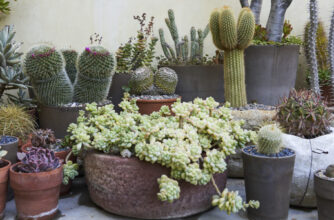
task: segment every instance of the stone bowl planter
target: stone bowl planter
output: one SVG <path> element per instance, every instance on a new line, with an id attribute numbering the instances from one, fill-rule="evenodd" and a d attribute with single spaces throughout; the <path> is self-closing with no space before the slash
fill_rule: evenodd
<path id="1" fill-rule="evenodd" d="M 325 176 L 323 174 L 325 170 L 318 170 L 314 175 L 314 182 L 315 192 L 317 197 L 318 215 L 319 220 L 326 220 L 333 219 L 334 217 L 334 180 L 333 178 L 329 178 Z"/>
<path id="2" fill-rule="evenodd" d="M 179 200 L 176 200 L 172 203 L 162 202 L 156 197 L 159 191 L 159 187 L 157 180 L 163 174 L 169 175 L 170 170 L 157 164 L 153 164 L 141 161 L 136 158 L 126 158 L 94 152 L 90 152 L 84 159 L 85 174 L 90 196 L 93 202 L 102 208 L 109 212 L 120 215 L 134 218 L 151 219 L 163 219 L 176 218 L 188 216 L 205 211 L 211 207 L 211 201 L 212 197 L 216 192 L 211 182 L 204 186 L 196 186 L 186 182 L 180 181 L 181 194 Z M 222 191 L 225 187 L 226 183 L 226 172 L 224 173 L 215 175 L 215 179 L 217 184 Z"/>
<path id="3" fill-rule="evenodd" d="M 140 99 L 138 99 L 137 98 L 136 103 L 139 108 L 139 113 L 149 115 L 153 112 L 158 111 L 159 111 L 161 107 L 165 105 L 169 107 L 171 110 L 171 105 L 178 100 L 176 99 L 178 98 L 172 98 L 168 99 L 150 100 Z M 181 98 L 180 96 L 179 98 Z"/>
<path id="4" fill-rule="evenodd" d="M 334 128 L 331 127 L 332 133 L 312 139 L 304 139 L 293 135 L 283 134 L 283 142 L 284 146 L 293 150 L 296 152 L 296 158 L 294 172 L 292 182 L 291 196 L 290 200 L 290 204 L 296 206 L 313 208 L 317 206 L 316 200 L 316 196 L 314 192 L 314 173 L 319 170 L 333 163 L 334 153 Z"/>

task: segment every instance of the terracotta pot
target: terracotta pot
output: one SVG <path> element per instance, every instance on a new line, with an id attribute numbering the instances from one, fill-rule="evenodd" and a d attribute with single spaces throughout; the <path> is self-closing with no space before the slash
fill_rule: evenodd
<path id="1" fill-rule="evenodd" d="M 7 160 L 1 160 L 8 164 L 0 168 L 0 218 L 1 220 L 4 216 L 4 213 L 6 202 L 7 189 L 8 177 L 8 171 L 11 165 L 11 162 Z"/>
<path id="2" fill-rule="evenodd" d="M 45 220 L 52 219 L 56 213 L 58 209 L 58 202 L 60 191 L 60 186 L 62 182 L 63 169 L 62 165 L 58 168 L 48 172 L 34 173 L 24 173 L 16 172 L 15 169 L 19 163 L 10 166 L 10 184 L 14 191 L 15 203 L 16 203 L 17 215 L 18 219 L 32 219 Z"/>
<path id="3" fill-rule="evenodd" d="M 317 196 L 318 216 L 318 220 L 330 220 L 334 219 L 334 180 L 325 177 L 318 174 L 325 172 L 323 171 L 325 170 L 318 170 L 314 175 L 314 186 L 315 192 Z"/>
<path id="4" fill-rule="evenodd" d="M 137 99 L 136 103 L 139 108 L 139 112 L 142 114 L 146 114 L 148 115 L 152 113 L 152 112 L 159 111 L 162 106 L 167 105 L 171 110 L 171 106 L 175 101 L 176 103 L 177 98 L 172 98 L 170 99 L 151 100 L 149 100 Z"/>
<path id="5" fill-rule="evenodd" d="M 163 174 L 170 175 L 170 169 L 154 164 L 142 161 L 136 158 L 126 158 L 94 152 L 89 152 L 84 160 L 85 174 L 90 196 L 93 202 L 107 211 L 116 214 L 135 218 L 152 219 L 161 219 L 176 218 L 188 216 L 205 211 L 211 207 L 212 196 L 217 194 L 211 182 L 204 186 L 196 186 L 183 181 L 178 181 L 181 189 L 180 199 L 176 200 L 172 203 L 164 202 L 160 201 L 157 197 L 159 190 L 157 180 Z M 215 175 L 215 179 L 217 184 L 222 191 L 225 187 L 226 183 L 226 172 L 224 173 Z"/>

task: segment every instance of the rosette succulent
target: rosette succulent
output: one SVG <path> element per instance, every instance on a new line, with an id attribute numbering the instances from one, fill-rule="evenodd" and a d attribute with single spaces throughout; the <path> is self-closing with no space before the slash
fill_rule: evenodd
<path id="1" fill-rule="evenodd" d="M 58 149 L 61 145 L 61 140 L 56 138 L 53 131 L 50 129 L 40 129 L 32 133 L 31 142 L 34 147 L 41 147 L 50 149 L 54 150 Z"/>

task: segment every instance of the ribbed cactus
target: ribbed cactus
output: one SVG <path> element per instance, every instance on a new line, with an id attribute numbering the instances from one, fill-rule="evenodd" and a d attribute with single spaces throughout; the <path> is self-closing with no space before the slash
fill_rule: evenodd
<path id="1" fill-rule="evenodd" d="M 160 94 L 165 94 L 170 95 L 175 93 L 176 85 L 177 87 L 178 77 L 175 71 L 172 69 L 165 67 L 164 68 L 160 68 L 154 75 L 154 85 L 157 89 Z"/>
<path id="2" fill-rule="evenodd" d="M 141 67 L 137 69 L 136 69 L 131 76 L 130 80 L 129 81 L 129 86 L 131 90 L 131 93 L 137 95 L 141 95 L 147 92 L 153 86 L 154 76 L 153 71 L 148 67 Z"/>
<path id="3" fill-rule="evenodd" d="M 334 164 L 330 165 L 329 165 L 326 170 L 325 173 L 326 176 L 330 178 L 334 178 Z"/>
<path id="4" fill-rule="evenodd" d="M 258 134 L 257 143 L 257 150 L 259 153 L 267 155 L 279 153 L 281 149 L 283 140 L 282 137 L 282 133 L 280 129 L 278 128 L 276 124 L 272 124 L 264 126 L 259 130 Z"/>
<path id="5" fill-rule="evenodd" d="M 74 87 L 74 102 L 84 103 L 99 102 L 104 101 L 107 97 L 109 90 L 112 78 L 113 73 L 114 59 L 112 55 L 108 50 L 101 46 L 94 46 L 90 47 L 87 47 L 81 54 L 78 59 L 77 67 L 78 71 L 77 78 Z"/>
<path id="6" fill-rule="evenodd" d="M 75 82 L 77 71 L 76 67 L 76 63 L 78 55 L 78 53 L 74 50 L 70 49 L 66 49 L 61 51 L 62 52 L 66 65 L 65 63 L 65 68 L 69 78 L 70 78 L 72 84 Z"/>
<path id="7" fill-rule="evenodd" d="M 65 70 L 64 61 L 61 53 L 56 50 L 52 47 L 47 45 L 40 45 L 32 48 L 26 55 L 24 62 L 24 70 L 25 74 L 29 76 L 34 90 L 36 95 L 39 102 L 46 105 L 59 105 L 66 104 L 72 101 L 73 93 L 73 89 L 70 81 Z"/>
<path id="8" fill-rule="evenodd" d="M 255 27 L 255 20 L 252 11 L 248 8 L 243 8 L 240 13 L 237 24 L 232 11 L 229 7 L 226 6 L 221 9 L 217 9 L 212 12 L 210 20 L 210 27 L 214 43 L 217 48 L 224 51 L 224 74 L 225 100 L 231 103 L 231 106 L 238 107 L 246 105 L 247 103 L 245 80 L 244 51 L 250 44 L 253 38 Z"/>

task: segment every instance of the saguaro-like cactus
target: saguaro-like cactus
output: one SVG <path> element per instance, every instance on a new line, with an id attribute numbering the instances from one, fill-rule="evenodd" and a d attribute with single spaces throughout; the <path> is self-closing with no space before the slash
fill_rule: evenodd
<path id="1" fill-rule="evenodd" d="M 99 102 L 104 101 L 107 97 L 112 78 L 112 72 L 114 64 L 114 59 L 112 55 L 109 51 L 104 48 L 100 46 L 95 46 L 91 47 L 87 47 L 81 54 L 78 60 L 77 70 L 78 69 L 77 79 L 74 86 L 74 102 L 84 103 Z"/>
<path id="2" fill-rule="evenodd" d="M 281 149 L 283 140 L 282 137 L 282 133 L 280 129 L 278 128 L 276 124 L 272 124 L 264 126 L 259 130 L 258 134 L 257 145 L 257 150 L 259 153 L 267 155 L 279 153 Z"/>
<path id="3" fill-rule="evenodd" d="M 237 24 L 230 8 L 226 6 L 221 9 L 217 9 L 211 14 L 210 23 L 210 27 L 214 43 L 217 48 L 224 51 L 224 71 L 225 93 L 225 100 L 231 103 L 233 107 L 243 106 L 247 104 L 246 88 L 245 83 L 244 49 L 246 49 L 252 41 L 255 29 L 255 20 L 252 11 L 248 8 L 244 8 L 241 10 Z"/>
<path id="4" fill-rule="evenodd" d="M 64 61 L 61 53 L 56 50 L 52 47 L 47 45 L 41 45 L 32 48 L 27 54 L 24 61 L 24 70 L 25 74 L 29 76 L 32 83 L 33 88 L 36 94 L 38 101 L 43 104 L 48 105 L 60 105 L 69 103 L 72 101 L 73 93 L 73 89 L 70 81 L 65 70 Z"/>
<path id="5" fill-rule="evenodd" d="M 66 66 L 65 64 L 65 68 L 69 78 L 70 78 L 72 85 L 75 81 L 77 72 L 76 67 L 76 63 L 78 55 L 78 53 L 74 50 L 70 49 L 66 49 L 61 51 L 65 60 Z"/>

